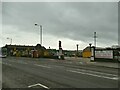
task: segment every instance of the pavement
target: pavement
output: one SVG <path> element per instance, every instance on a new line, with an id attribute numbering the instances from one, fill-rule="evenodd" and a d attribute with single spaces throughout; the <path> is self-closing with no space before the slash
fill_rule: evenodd
<path id="1" fill-rule="evenodd" d="M 91 63 L 90 58 L 86 58 L 78 57 L 65 57 L 65 60 L 71 61 L 75 61 L 79 63 L 82 62 L 80 63 L 87 64 L 97 66 L 105 67 L 112 68 L 120 68 L 119 65 L 119 63 L 111 62 L 102 62 L 92 61 Z"/>
<path id="2" fill-rule="evenodd" d="M 1 62 L 0 64 L 2 64 L 2 86 L 4 88 L 3 90 L 6 88 L 28 88 L 28 89 L 32 88 L 43 88 L 47 89 L 56 88 L 118 88 L 118 69 L 114 68 L 100 67 L 96 65 L 94 68 L 94 65 L 90 64 L 86 61 L 89 61 L 86 59 L 82 61 L 78 60 L 80 59 L 70 60 L 71 59 L 61 60 L 50 59 L 40 58 L 30 58 L 12 57 L 2 58 L 2 63 Z M 92 61 L 91 63 L 93 63 Z"/>

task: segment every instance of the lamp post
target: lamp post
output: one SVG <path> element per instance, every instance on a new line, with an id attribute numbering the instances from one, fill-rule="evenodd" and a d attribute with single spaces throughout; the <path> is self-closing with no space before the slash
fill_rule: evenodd
<path id="1" fill-rule="evenodd" d="M 10 39 L 10 43 L 12 46 L 12 38 L 7 37 L 7 39 Z"/>
<path id="2" fill-rule="evenodd" d="M 91 49 L 92 43 L 89 43 L 90 49 L 90 59 L 92 55 Z"/>
<path id="3" fill-rule="evenodd" d="M 93 44 L 89 43 L 90 49 L 90 53 L 91 51 L 91 45 Z"/>
<path id="4" fill-rule="evenodd" d="M 39 26 L 40 34 L 40 38 L 39 36 L 40 39 L 40 43 L 42 47 L 42 25 L 35 24 L 35 26 Z"/>

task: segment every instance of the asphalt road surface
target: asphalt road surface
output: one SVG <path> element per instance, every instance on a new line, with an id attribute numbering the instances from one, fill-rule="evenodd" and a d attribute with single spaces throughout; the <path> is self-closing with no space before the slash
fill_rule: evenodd
<path id="1" fill-rule="evenodd" d="M 113 68 L 101 67 L 84 64 L 80 63 L 76 63 L 75 61 L 59 60 L 50 59 L 36 58 L 20 58 L 10 57 L 8 58 L 3 58 L 2 61 L 2 88 L 43 88 L 47 89 L 54 88 L 118 88 L 118 69 Z"/>

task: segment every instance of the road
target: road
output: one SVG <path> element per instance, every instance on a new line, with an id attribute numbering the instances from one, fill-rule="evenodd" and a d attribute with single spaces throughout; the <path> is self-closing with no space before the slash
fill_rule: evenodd
<path id="1" fill-rule="evenodd" d="M 48 89 L 53 88 L 118 88 L 118 69 L 113 68 L 101 67 L 94 66 L 81 63 L 79 63 L 79 64 L 74 61 L 60 60 L 49 59 L 39 58 L 30 58 L 10 57 L 8 58 L 3 58 L 2 61 L 2 82 L 3 88 L 44 88 Z"/>

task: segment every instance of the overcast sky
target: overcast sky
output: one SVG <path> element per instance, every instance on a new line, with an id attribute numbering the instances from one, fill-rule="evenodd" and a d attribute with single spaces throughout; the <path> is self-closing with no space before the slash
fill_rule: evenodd
<path id="1" fill-rule="evenodd" d="M 61 40 L 62 42 L 62 48 L 65 49 L 72 50 L 76 50 L 76 44 L 79 44 L 79 49 L 83 49 L 91 43 L 94 45 L 93 38 L 93 33 L 97 31 L 97 46 L 100 47 L 110 47 L 110 46 L 118 44 L 118 3 L 116 2 L 55 2 L 8 2 L 3 2 L 2 5 L 2 34 L 1 36 L 3 41 L 1 45 L 2 46 L 6 44 L 10 44 L 10 39 L 6 39 L 7 37 L 12 38 L 12 44 L 21 45 L 35 45 L 40 42 L 39 41 L 39 27 L 38 27 L 33 24 L 37 23 L 43 27 L 43 46 L 52 48 L 58 49 L 58 41 Z"/>

